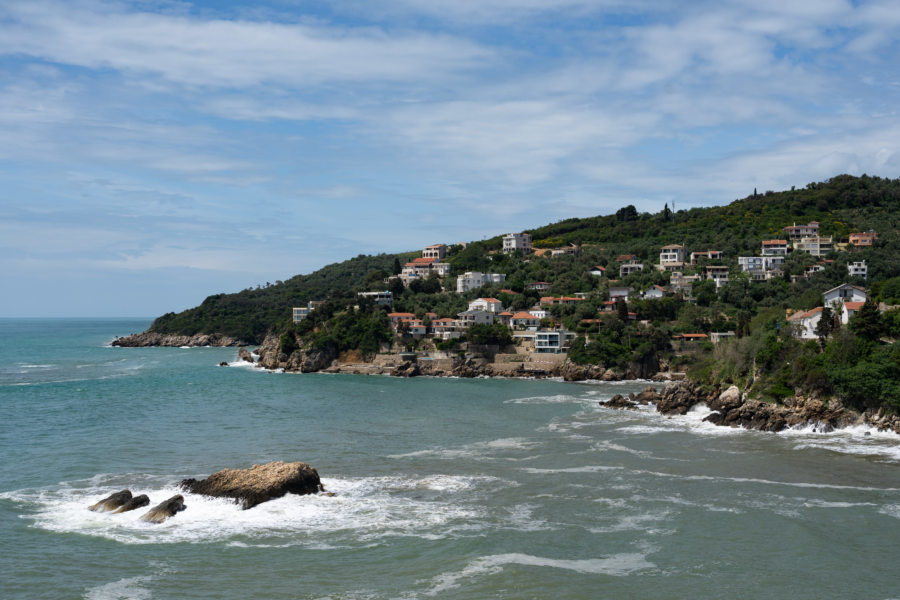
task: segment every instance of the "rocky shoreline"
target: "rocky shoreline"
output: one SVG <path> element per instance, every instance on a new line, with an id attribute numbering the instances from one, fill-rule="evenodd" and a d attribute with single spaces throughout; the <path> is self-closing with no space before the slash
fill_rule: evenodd
<path id="1" fill-rule="evenodd" d="M 222 347 L 245 346 L 249 344 L 242 340 L 218 334 L 197 334 L 190 336 L 184 335 L 166 334 L 147 331 L 141 333 L 137 333 L 122 337 L 117 337 L 111 344 L 112 346 L 125 347 L 198 347 L 207 346 Z"/>
<path id="2" fill-rule="evenodd" d="M 882 409 L 869 409 L 862 413 L 844 406 L 837 400 L 824 401 L 820 399 L 797 396 L 786 399 L 783 404 L 769 403 L 749 398 L 734 385 L 724 390 L 716 389 L 709 390 L 700 385 L 686 381 L 668 383 L 661 393 L 650 385 L 637 395 L 631 394 L 627 397 L 618 394 L 608 401 L 599 403 L 607 408 L 634 410 L 641 405 L 654 404 L 657 411 L 666 416 L 685 415 L 696 406 L 703 405 L 712 411 L 703 421 L 717 425 L 775 432 L 798 426 L 812 426 L 814 431 L 825 432 L 848 427 L 863 425 L 882 431 L 891 431 L 900 434 L 900 415 L 887 413 Z"/>
<path id="3" fill-rule="evenodd" d="M 401 354 L 387 355 L 377 355 L 373 361 L 343 361 L 337 354 L 325 351 L 307 351 L 299 349 L 287 354 L 280 351 L 280 339 L 274 336 L 268 336 L 255 352 L 259 357 L 256 365 L 262 368 L 287 372 L 309 373 L 313 372 L 382 375 L 401 377 L 423 376 L 473 378 L 479 377 L 560 378 L 566 381 L 615 381 L 639 379 L 651 379 L 657 381 L 668 381 L 681 375 L 658 371 L 658 365 L 651 366 L 635 364 L 618 371 L 597 365 L 581 365 L 571 362 L 563 355 L 530 355 L 521 357 L 502 355 L 515 360 L 501 361 L 470 354 L 459 356 L 436 358 L 424 358 Z M 247 360 L 251 356 L 245 351 L 238 356 L 242 360 Z"/>

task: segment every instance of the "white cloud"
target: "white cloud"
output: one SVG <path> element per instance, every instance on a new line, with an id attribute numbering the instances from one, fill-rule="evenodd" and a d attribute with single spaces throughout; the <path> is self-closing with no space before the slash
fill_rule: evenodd
<path id="1" fill-rule="evenodd" d="M 474 68 L 492 59 L 491 51 L 474 43 L 442 34 L 410 33 L 389 33 L 377 28 L 348 28 L 265 22 L 212 20 L 145 12 L 128 12 L 122 5 L 107 3 L 93 5 L 94 11 L 84 9 L 84 5 L 44 1 L 11 4 L 0 10 L 0 53 L 28 55 L 62 64 L 98 69 L 113 69 L 140 77 L 151 74 L 184 86 L 243 87 L 267 84 L 307 87 L 329 82 L 377 82 L 410 83 L 441 78 L 464 69 Z"/>

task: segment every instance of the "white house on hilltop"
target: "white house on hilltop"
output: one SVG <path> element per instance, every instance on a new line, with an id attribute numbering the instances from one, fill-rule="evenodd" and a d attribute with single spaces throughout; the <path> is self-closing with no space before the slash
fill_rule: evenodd
<path id="1" fill-rule="evenodd" d="M 532 249 L 532 238 L 530 234 L 526 233 L 508 233 L 503 238 L 503 253 L 511 253 L 517 251 L 521 251 L 524 253 L 529 253 Z"/>
<path id="2" fill-rule="evenodd" d="M 497 285 L 505 282 L 506 274 L 471 272 L 467 272 L 457 278 L 457 293 L 464 293 L 481 287 L 487 285 Z"/>
<path id="3" fill-rule="evenodd" d="M 496 315 L 502 312 L 503 309 L 501 301 L 494 298 L 477 298 L 469 303 L 468 308 L 469 311 L 481 310 L 482 311 L 489 312 Z"/>

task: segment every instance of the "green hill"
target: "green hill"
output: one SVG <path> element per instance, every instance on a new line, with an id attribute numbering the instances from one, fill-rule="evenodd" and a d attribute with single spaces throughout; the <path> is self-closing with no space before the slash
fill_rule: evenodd
<path id="1" fill-rule="evenodd" d="M 617 268 L 616 256 L 626 253 L 635 254 L 647 263 L 656 263 L 660 246 L 673 243 L 685 244 L 689 250 L 717 249 L 725 252 L 725 264 L 735 267 L 736 256 L 758 254 L 761 238 L 782 237 L 784 225 L 819 220 L 822 234 L 843 237 L 854 231 L 874 229 L 880 234 L 875 248 L 855 254 L 853 260 L 864 259 L 869 262 L 870 282 L 878 283 L 900 276 L 900 241 L 897 234 L 900 215 L 900 179 L 842 175 L 821 183 L 811 183 L 802 189 L 754 194 L 724 206 L 671 211 L 666 207 L 658 213 L 640 213 L 631 205 L 611 215 L 568 219 L 529 230 L 537 248 L 561 246 L 571 243 L 583 245 L 580 255 L 550 259 L 497 254 L 502 245 L 501 236 L 451 248 L 448 260 L 452 266 L 451 279 L 444 284 L 450 290 L 456 275 L 471 270 L 507 273 L 507 287 L 520 293 L 529 281 L 546 281 L 552 284 L 552 292 L 562 294 L 597 289 L 597 279 L 586 273 L 594 264 Z M 200 306 L 181 312 L 164 314 L 152 324 L 150 331 L 181 334 L 218 333 L 257 343 L 270 331 L 283 329 L 290 322 L 290 308 L 317 299 L 346 300 L 359 290 L 384 288 L 383 278 L 392 273 L 396 260 L 403 264 L 414 252 L 395 255 L 359 256 L 283 282 L 229 294 L 217 294 L 206 298 Z M 464 299 L 453 294 L 422 294 L 420 290 L 407 290 L 396 299 L 397 310 L 427 308 L 450 314 L 461 306 Z M 769 285 L 755 285 L 752 293 L 768 306 L 804 294 L 807 284 L 787 292 L 782 281 Z M 815 284 L 844 281 L 848 256 L 843 252 Z M 641 288 L 664 281 L 663 275 L 652 269 L 628 278 L 625 283 Z M 802 271 L 812 258 L 793 256 L 786 269 L 788 275 Z M 735 300 L 735 309 L 757 312 L 749 294 Z M 531 298 L 523 296 L 516 301 L 523 309 Z"/>

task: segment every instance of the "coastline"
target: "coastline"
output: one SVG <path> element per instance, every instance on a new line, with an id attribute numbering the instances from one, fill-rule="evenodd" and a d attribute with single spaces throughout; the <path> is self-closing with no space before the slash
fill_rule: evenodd
<path id="1" fill-rule="evenodd" d="M 597 365 L 577 365 L 563 355 L 525 355 L 513 361 L 493 360 L 469 354 L 438 358 L 421 358 L 411 354 L 377 354 L 370 362 L 353 356 L 351 360 L 329 352 L 296 350 L 289 354 L 281 353 L 277 336 L 268 336 L 252 354 L 245 346 L 253 346 L 237 339 L 215 334 L 180 336 L 145 332 L 115 339 L 111 345 L 121 347 L 172 347 L 197 346 L 239 347 L 237 360 L 271 372 L 381 375 L 404 378 L 415 377 L 551 379 L 573 382 L 651 381 L 665 386 L 658 390 L 651 385 L 638 395 L 616 396 L 601 405 L 614 409 L 634 409 L 639 405 L 652 404 L 661 415 L 684 415 L 696 407 L 704 406 L 713 411 L 703 420 L 715 425 L 774 432 L 805 426 L 824 432 L 862 425 L 881 431 L 891 431 L 900 434 L 900 416 L 882 408 L 860 411 L 845 406 L 835 399 L 822 399 L 797 395 L 778 404 L 753 399 L 735 386 L 709 389 L 685 379 L 685 374 L 665 371 L 646 372 L 643 365 L 630 365 L 628 369 L 618 371 Z M 496 355 L 502 359 L 509 355 Z"/>

